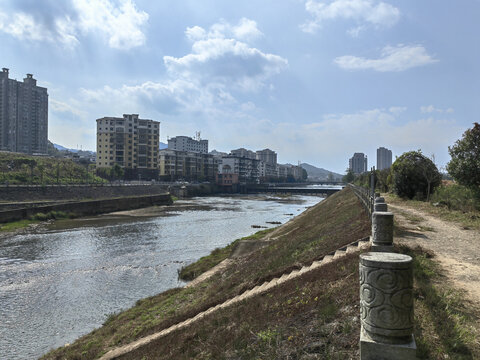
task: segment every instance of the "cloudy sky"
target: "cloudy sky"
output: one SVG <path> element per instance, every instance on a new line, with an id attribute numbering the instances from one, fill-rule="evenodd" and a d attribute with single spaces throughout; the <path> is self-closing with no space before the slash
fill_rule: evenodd
<path id="1" fill-rule="evenodd" d="M 225 151 L 241 147 L 257 150 L 269 147 L 277 152 L 280 163 L 305 162 L 343 174 L 353 152 L 365 152 L 369 158 L 369 166 L 375 165 L 377 146 L 389 147 L 397 157 L 405 151 L 420 149 L 442 166 L 449 160 L 447 148 L 479 119 L 480 107 L 480 0 L 421 0 L 328 0 L 161 0 L 0 0 L 0 66 L 10 68 L 10 77 L 20 79 L 30 72 L 49 92 L 49 140 L 64 146 L 95 150 L 95 118 L 133 113 L 161 122 L 161 142 L 177 135 L 193 136 L 197 130 L 210 142 L 210 149 Z"/>

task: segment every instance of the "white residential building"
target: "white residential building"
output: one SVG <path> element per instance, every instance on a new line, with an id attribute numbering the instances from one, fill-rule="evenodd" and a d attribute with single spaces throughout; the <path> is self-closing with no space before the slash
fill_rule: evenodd
<path id="1" fill-rule="evenodd" d="M 177 136 L 172 138 L 168 139 L 168 149 L 172 150 L 201 153 L 208 154 L 208 140 L 196 140 L 190 137 L 184 136 Z"/>

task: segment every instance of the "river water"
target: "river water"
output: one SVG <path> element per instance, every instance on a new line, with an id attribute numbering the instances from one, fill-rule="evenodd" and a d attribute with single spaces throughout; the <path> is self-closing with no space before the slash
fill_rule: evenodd
<path id="1" fill-rule="evenodd" d="M 183 266 L 194 261 L 217 247 L 223 247 L 238 238 L 252 234 L 259 230 L 251 225 L 271 227 L 267 222 L 271 221 L 284 223 L 323 199 L 310 196 L 293 196 L 287 199 L 258 196 L 242 197 L 208 197 L 179 201 L 167 211 L 157 208 L 71 220 L 64 220 L 28 233 L 0 238 L 0 359 L 35 359 L 51 349 L 68 343 L 102 325 L 109 314 L 131 307 L 139 299 L 154 295 L 170 288 L 185 285 L 177 278 L 177 271 Z"/>

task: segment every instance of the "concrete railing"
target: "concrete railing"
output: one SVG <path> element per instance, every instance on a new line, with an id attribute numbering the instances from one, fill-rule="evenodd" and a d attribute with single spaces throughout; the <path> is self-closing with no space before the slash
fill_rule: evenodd
<path id="1" fill-rule="evenodd" d="M 360 359 L 365 360 L 387 359 L 394 360 L 412 360 L 416 358 L 416 346 L 413 334 L 413 320 L 414 316 L 413 297 L 413 275 L 412 258 L 407 255 L 394 253 L 393 241 L 394 215 L 389 211 L 384 199 L 377 194 L 373 194 L 374 201 L 371 202 L 371 218 L 372 224 L 371 251 L 360 255 L 359 273 L 360 277 L 360 312 L 361 322 L 360 345 Z M 353 189 L 363 203 L 370 201 L 370 192 L 366 189 L 361 190 L 357 187 Z"/>

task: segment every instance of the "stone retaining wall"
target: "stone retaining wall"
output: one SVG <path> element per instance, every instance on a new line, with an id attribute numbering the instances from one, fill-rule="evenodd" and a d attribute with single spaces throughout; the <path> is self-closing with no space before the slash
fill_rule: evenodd
<path id="1" fill-rule="evenodd" d="M 93 199 L 109 198 L 125 196 L 158 195 L 168 191 L 168 185 L 134 185 L 112 186 L 107 184 L 103 186 L 99 185 L 77 185 L 55 186 L 16 186 L 0 187 L 0 201 L 6 201 L 17 202 L 51 200 L 70 200 Z"/>
<path id="2" fill-rule="evenodd" d="M 0 211 L 0 223 L 15 221 L 29 218 L 38 213 L 48 213 L 52 211 L 62 211 L 68 213 L 72 213 L 76 216 L 92 215 L 117 211 L 127 210 L 157 205 L 168 205 L 172 203 L 171 194 L 166 193 L 162 194 L 116 198 L 111 199 L 93 200 L 82 201 L 48 205 L 34 207 Z"/>

